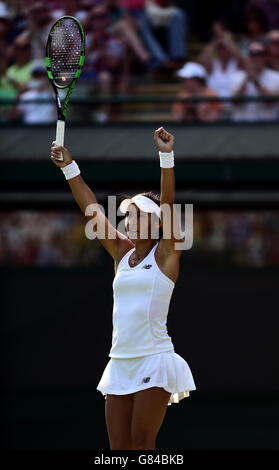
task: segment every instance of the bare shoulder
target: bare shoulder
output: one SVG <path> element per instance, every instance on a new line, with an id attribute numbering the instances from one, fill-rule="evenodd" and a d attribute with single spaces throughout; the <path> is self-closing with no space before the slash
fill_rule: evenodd
<path id="1" fill-rule="evenodd" d="M 170 250 L 168 244 L 164 243 L 164 239 L 161 239 L 155 252 L 155 259 L 158 265 L 162 272 L 174 282 L 176 282 L 178 277 L 179 271 L 179 264 L 180 260 L 181 250 Z"/>

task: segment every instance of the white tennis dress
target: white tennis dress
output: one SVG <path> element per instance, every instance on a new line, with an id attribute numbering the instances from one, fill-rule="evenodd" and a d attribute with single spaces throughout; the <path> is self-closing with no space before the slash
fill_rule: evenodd
<path id="1" fill-rule="evenodd" d="M 119 263 L 113 283 L 114 304 L 113 311 L 113 327 L 112 344 L 109 355 L 110 359 L 104 371 L 97 388 L 106 398 L 106 394 L 129 394 L 152 387 L 161 387 L 171 393 L 168 405 L 178 402 L 185 397 L 189 396 L 189 392 L 196 389 L 190 368 L 185 360 L 175 352 L 171 338 L 168 334 L 166 325 L 170 301 L 175 284 L 172 280 L 162 273 L 155 260 L 155 253 L 158 243 L 156 243 L 146 257 L 137 265 L 131 268 L 128 261 L 135 248 L 126 253 Z"/>

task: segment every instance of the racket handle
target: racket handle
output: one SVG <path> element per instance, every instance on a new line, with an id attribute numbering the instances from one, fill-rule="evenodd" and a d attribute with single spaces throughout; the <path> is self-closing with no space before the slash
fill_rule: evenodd
<path id="1" fill-rule="evenodd" d="M 64 142 L 65 126 L 65 121 L 59 120 L 57 121 L 56 132 L 56 145 L 59 146 L 64 146 Z M 60 153 L 60 157 L 56 159 L 63 161 L 63 156 L 61 151 Z"/>

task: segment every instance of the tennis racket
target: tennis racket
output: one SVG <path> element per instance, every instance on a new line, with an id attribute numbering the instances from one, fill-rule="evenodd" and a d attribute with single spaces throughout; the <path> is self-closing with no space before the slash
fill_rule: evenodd
<path id="1" fill-rule="evenodd" d="M 81 24 L 75 17 L 69 16 L 63 16 L 54 23 L 49 33 L 46 48 L 46 61 L 47 73 L 54 90 L 56 99 L 57 109 L 56 143 L 58 147 L 64 145 L 65 122 L 67 110 L 72 92 L 81 73 L 82 67 L 84 63 L 85 55 L 85 35 Z M 58 90 L 69 88 L 62 106 L 58 91 Z M 61 154 L 59 160 L 63 161 L 63 155 Z"/>

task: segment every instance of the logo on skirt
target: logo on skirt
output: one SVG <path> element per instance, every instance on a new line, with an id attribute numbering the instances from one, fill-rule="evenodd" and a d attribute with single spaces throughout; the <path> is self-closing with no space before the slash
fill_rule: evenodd
<path id="1" fill-rule="evenodd" d="M 150 377 L 147 377 L 143 379 L 142 382 L 143 383 L 148 383 L 150 381 Z"/>

